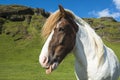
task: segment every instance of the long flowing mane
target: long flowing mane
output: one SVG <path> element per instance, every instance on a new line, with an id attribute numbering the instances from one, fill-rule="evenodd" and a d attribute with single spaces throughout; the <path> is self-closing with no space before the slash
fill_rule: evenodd
<path id="1" fill-rule="evenodd" d="M 51 32 L 55 27 L 57 23 L 61 17 L 62 16 L 59 10 L 50 15 L 50 17 L 48 18 L 43 26 L 41 33 L 41 35 L 44 37 L 42 38 L 47 38 Z M 66 14 L 70 16 L 70 17 L 74 19 L 75 17 L 70 11 L 66 11 Z"/>
<path id="2" fill-rule="evenodd" d="M 79 25 L 80 26 L 84 27 L 86 31 L 87 32 L 89 37 L 91 40 L 91 42 L 92 46 L 90 47 L 94 47 L 95 52 L 98 59 L 98 66 L 104 62 L 104 42 L 103 44 L 102 40 L 90 26 L 89 24 L 82 19 L 80 17 L 76 16 L 76 21 Z"/>

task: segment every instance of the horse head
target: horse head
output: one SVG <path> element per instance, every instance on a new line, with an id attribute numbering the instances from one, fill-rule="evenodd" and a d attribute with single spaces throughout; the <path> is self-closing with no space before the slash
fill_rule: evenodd
<path id="1" fill-rule="evenodd" d="M 40 55 L 39 60 L 42 66 L 42 67 L 46 68 L 46 72 L 47 74 L 52 72 L 53 70 L 57 68 L 57 67 L 66 56 L 73 49 L 75 45 L 76 38 L 76 34 L 78 30 L 78 27 L 74 20 L 74 15 L 73 15 L 69 12 L 65 10 L 62 6 L 59 6 L 59 10 L 55 13 L 49 17 L 45 24 L 45 26 L 43 26 L 43 34 L 48 32 L 47 31 L 48 29 L 49 34 L 46 35 L 48 36 L 46 41 L 43 47 Z M 52 19 L 52 23 L 51 21 Z M 52 25 L 53 24 L 55 25 Z"/>

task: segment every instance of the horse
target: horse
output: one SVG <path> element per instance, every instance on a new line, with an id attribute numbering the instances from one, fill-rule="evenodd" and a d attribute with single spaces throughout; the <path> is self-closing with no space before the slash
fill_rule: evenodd
<path id="1" fill-rule="evenodd" d="M 72 51 L 75 57 L 75 71 L 76 79 L 79 80 L 118 80 L 120 73 L 120 66 L 119 61 L 114 53 L 112 49 L 108 48 L 103 42 L 102 40 L 91 27 L 89 24 L 79 17 L 77 16 L 71 11 L 67 9 L 65 9 L 60 5 L 59 4 L 59 9 L 50 15 L 48 19 L 46 21 L 42 29 L 41 34 L 46 41 L 45 42 L 41 51 L 41 53 L 39 57 L 39 61 L 42 67 L 46 69 L 46 74 L 49 74 L 56 69 L 66 56 Z"/>

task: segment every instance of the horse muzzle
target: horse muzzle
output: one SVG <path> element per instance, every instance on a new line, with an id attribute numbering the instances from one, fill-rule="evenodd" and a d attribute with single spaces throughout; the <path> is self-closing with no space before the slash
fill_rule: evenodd
<path id="1" fill-rule="evenodd" d="M 45 57 L 40 57 L 39 60 L 40 63 L 43 68 L 48 68 L 50 66 L 46 63 L 48 63 L 48 58 L 44 56 Z"/>
<path id="2" fill-rule="evenodd" d="M 52 71 L 56 69 L 59 63 L 57 62 L 55 62 L 49 63 L 49 58 L 44 56 L 45 57 L 41 57 L 40 56 L 39 61 L 42 67 L 46 69 L 46 74 L 50 74 Z"/>

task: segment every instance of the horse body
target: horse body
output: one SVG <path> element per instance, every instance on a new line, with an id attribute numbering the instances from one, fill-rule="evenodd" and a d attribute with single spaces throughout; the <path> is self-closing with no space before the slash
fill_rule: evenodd
<path id="1" fill-rule="evenodd" d="M 42 66 L 42 67 L 46 68 L 46 73 L 48 74 L 52 72 L 53 70 L 57 68 L 57 67 L 65 57 L 71 51 L 73 51 L 75 58 L 75 73 L 77 80 L 116 80 L 119 78 L 120 72 L 120 65 L 118 60 L 116 56 L 112 50 L 103 44 L 102 40 L 95 32 L 85 21 L 78 17 L 74 15 L 71 11 L 67 10 L 64 10 L 60 5 L 60 11 L 55 12 L 48 20 L 43 28 L 45 28 L 46 34 L 47 32 L 48 37 L 42 49 L 41 53 L 39 57 L 39 61 Z M 53 23 L 51 23 L 51 20 L 53 20 Z M 57 16 L 58 16 L 56 19 L 54 18 Z M 48 32 L 46 31 L 47 29 L 48 31 Z M 46 25 L 47 23 L 47 27 Z M 49 23 L 51 24 L 48 24 Z"/>
<path id="2" fill-rule="evenodd" d="M 73 52 L 76 58 L 75 65 L 75 73 L 78 80 L 117 80 L 119 76 L 119 72 L 120 70 L 119 66 L 119 62 L 116 56 L 115 56 L 113 51 L 102 43 L 101 40 L 97 34 L 96 36 L 96 34 L 88 24 L 81 19 L 79 17 L 80 22 L 84 22 L 84 24 L 80 23 L 80 25 L 78 20 L 79 30 L 76 37 L 76 44 L 74 49 Z M 102 54 L 103 59 L 102 60 L 101 57 L 99 62 L 99 57 L 96 55 L 98 55 L 95 50 L 95 49 L 100 48 L 100 46 L 96 44 L 93 38 L 95 38 L 93 37 L 99 38 L 99 40 L 102 45 L 101 47 L 103 48 L 103 56 Z M 92 32 L 93 35 L 88 35 Z M 98 46 L 97 48 L 95 47 Z M 90 38 L 91 36 L 92 38 Z M 95 36 L 94 35 L 95 33 Z"/>

